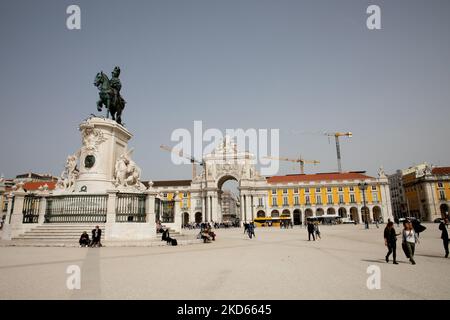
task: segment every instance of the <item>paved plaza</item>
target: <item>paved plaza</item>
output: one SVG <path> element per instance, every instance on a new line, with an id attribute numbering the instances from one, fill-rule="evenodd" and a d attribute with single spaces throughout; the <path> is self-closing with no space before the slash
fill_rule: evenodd
<path id="1" fill-rule="evenodd" d="M 408 262 L 400 248 L 398 248 L 399 265 L 387 264 L 384 260 L 386 250 L 383 243 L 383 226 L 366 230 L 360 225 L 321 226 L 322 240 L 308 243 L 306 229 L 297 227 L 287 230 L 275 228 L 257 228 L 255 239 L 250 240 L 244 235 L 242 229 L 217 229 L 217 242 L 173 247 L 107 247 L 99 248 L 29 247 L 0 247 L 0 299 L 7 299 L 448 299 L 450 295 L 450 259 L 443 259 L 443 251 L 437 224 L 426 224 L 427 230 L 421 235 L 416 254 L 417 265 L 413 266 Z M 69 290 L 66 285 L 67 267 L 76 264 L 81 268 L 81 290 Z M 381 270 L 381 289 L 369 290 L 366 285 L 367 269 L 371 265 L 379 266 Z M 194 236 L 197 231 L 186 231 Z"/>

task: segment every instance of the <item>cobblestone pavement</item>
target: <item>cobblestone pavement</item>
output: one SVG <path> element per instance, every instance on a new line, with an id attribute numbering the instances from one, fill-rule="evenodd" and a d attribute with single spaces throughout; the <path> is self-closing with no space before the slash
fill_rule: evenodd
<path id="1" fill-rule="evenodd" d="M 87 249 L 83 248 L 34 247 L 0 247 L 0 299 L 430 299 L 435 298 L 450 299 L 450 259 L 444 259 L 438 224 L 427 224 L 427 229 L 421 236 L 416 252 L 416 265 L 411 265 L 405 257 L 398 242 L 398 266 L 384 261 L 386 251 L 383 240 L 383 225 L 378 230 L 373 225 L 369 231 L 358 225 L 321 226 L 322 240 L 308 242 L 305 229 L 297 227 L 287 230 L 260 228 L 256 229 L 256 238 L 251 240 L 243 234 L 243 229 L 216 229 L 218 236 L 215 243 L 170 247 L 108 247 Z M 81 290 L 71 290 L 67 289 L 67 268 L 73 265 L 79 266 L 81 271 Z M 368 277 L 367 268 L 372 265 L 379 266 L 381 273 L 381 289 L 369 290 L 366 285 Z M 197 231 L 186 231 L 193 234 Z"/>

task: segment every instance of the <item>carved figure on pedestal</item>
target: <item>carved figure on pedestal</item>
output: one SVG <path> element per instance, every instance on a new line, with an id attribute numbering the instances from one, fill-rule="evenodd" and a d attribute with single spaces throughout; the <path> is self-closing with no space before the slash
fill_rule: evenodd
<path id="1" fill-rule="evenodd" d="M 141 184 L 140 179 L 141 170 L 131 158 L 130 155 L 132 150 L 124 153 L 117 159 L 115 166 L 115 183 L 116 187 L 132 187 L 141 188 Z"/>
<path id="2" fill-rule="evenodd" d="M 81 125 L 83 149 L 89 154 L 93 154 L 97 149 L 97 148 L 102 142 L 106 141 L 106 139 L 103 135 L 102 131 L 101 131 L 90 126 L 90 125 L 86 123 Z"/>
<path id="3" fill-rule="evenodd" d="M 61 175 L 57 183 L 58 188 L 65 190 L 67 190 L 73 186 L 75 182 L 78 177 L 79 171 L 77 167 L 77 162 L 78 158 L 75 154 L 73 155 L 69 155 L 67 158 L 64 170 L 61 174 Z"/>

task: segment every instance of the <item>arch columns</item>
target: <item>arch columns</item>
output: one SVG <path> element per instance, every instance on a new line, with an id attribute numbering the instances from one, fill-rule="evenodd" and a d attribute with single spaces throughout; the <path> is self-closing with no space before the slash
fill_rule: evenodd
<path id="1" fill-rule="evenodd" d="M 240 206 L 239 208 L 240 212 L 240 217 L 241 219 L 240 218 L 241 226 L 244 221 L 245 223 L 245 219 L 244 204 L 244 199 L 242 193 L 241 193 L 239 197 L 240 199 L 239 198 Z"/>
<path id="2" fill-rule="evenodd" d="M 358 206 L 357 209 L 358 216 L 359 222 L 359 224 L 363 224 L 364 223 L 362 217 L 362 211 L 361 213 L 363 206 Z"/>
<path id="3" fill-rule="evenodd" d="M 219 213 L 220 207 L 218 200 L 218 194 L 216 191 L 211 197 L 212 206 L 211 207 L 211 221 L 217 222 L 221 222 L 218 220 L 221 220 L 219 216 L 220 216 L 221 213 Z"/>

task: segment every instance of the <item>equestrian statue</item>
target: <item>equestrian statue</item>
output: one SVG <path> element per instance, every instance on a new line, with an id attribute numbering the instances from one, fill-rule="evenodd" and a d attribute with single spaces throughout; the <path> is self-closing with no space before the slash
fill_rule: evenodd
<path id="1" fill-rule="evenodd" d="M 117 65 L 111 73 L 111 79 L 109 79 L 107 75 L 102 71 L 97 74 L 95 78 L 94 85 L 98 88 L 99 92 L 99 99 L 97 102 L 97 110 L 101 113 L 103 105 L 107 110 L 107 119 L 111 113 L 112 120 L 115 120 L 118 124 L 122 124 L 121 115 L 126 103 L 120 94 L 121 86 L 121 82 L 119 78 L 120 73 L 120 69 Z"/>

